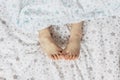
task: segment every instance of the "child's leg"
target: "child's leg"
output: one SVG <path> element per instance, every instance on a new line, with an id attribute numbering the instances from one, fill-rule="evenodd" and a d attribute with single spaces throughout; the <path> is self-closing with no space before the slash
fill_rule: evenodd
<path id="1" fill-rule="evenodd" d="M 78 58 L 80 53 L 80 43 L 82 36 L 82 34 L 83 22 L 79 22 L 81 23 L 76 23 L 72 24 L 70 35 L 69 41 L 66 47 L 63 51 L 63 54 L 65 54 L 64 58 L 65 56 L 65 59 L 69 59 L 69 60 Z"/>
<path id="2" fill-rule="evenodd" d="M 45 28 L 47 29 L 40 30 L 39 33 L 39 41 L 41 46 L 44 50 L 45 53 L 47 53 L 47 55 L 53 59 L 57 59 L 61 58 L 61 56 L 62 48 L 61 48 L 56 44 L 52 38 L 50 33 L 49 28 Z"/>

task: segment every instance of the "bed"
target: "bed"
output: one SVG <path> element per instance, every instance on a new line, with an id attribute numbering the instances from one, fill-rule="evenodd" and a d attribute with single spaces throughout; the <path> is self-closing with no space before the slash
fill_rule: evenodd
<path id="1" fill-rule="evenodd" d="M 38 41 L 38 35 L 32 34 L 26 34 L 26 33 L 19 30 L 7 20 L 7 12 L 5 12 L 4 7 L 1 3 L 0 6 L 0 80 L 109 80 L 120 80 L 120 17 L 113 16 L 99 19 L 91 20 L 86 20 L 84 24 L 83 35 L 84 35 L 80 45 L 81 45 L 80 53 L 80 57 L 76 60 L 67 61 L 63 59 L 64 60 L 61 60 L 55 61 L 48 58 L 42 50 Z M 64 48 L 66 44 L 69 37 L 70 25 L 63 25 L 57 26 L 59 25 L 53 25 L 50 29 L 52 34 L 54 34 L 52 36 L 57 43 L 63 48 Z"/>

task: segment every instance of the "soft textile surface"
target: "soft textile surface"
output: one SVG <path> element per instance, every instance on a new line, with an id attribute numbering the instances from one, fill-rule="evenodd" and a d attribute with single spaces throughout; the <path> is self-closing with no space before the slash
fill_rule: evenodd
<path id="1" fill-rule="evenodd" d="M 109 80 L 120 80 L 120 18 L 112 17 L 109 18 L 90 21 L 85 21 L 84 32 L 84 36 L 81 45 L 80 55 L 79 59 L 78 59 L 74 61 L 64 61 L 66 60 L 53 61 L 45 56 L 43 52 L 39 46 L 37 38 L 33 36 L 35 35 L 29 34 L 24 34 L 18 30 L 12 27 L 14 27 L 15 26 L 10 26 L 2 20 L 0 22 L 0 80 Z M 60 27 L 58 26 L 51 29 L 54 39 L 58 42 L 59 46 L 60 44 L 63 48 L 69 36 L 69 31 L 66 26 Z"/>
<path id="2" fill-rule="evenodd" d="M 8 12 L 7 14 L 10 21 L 14 23 L 19 28 L 29 33 L 38 34 L 38 30 L 41 29 L 43 29 L 51 25 L 62 25 L 68 23 L 79 22 L 83 20 L 87 20 L 89 19 L 91 20 L 95 18 L 99 18 L 108 16 L 112 16 L 115 15 L 120 16 L 120 0 L 2 0 L 2 2 L 6 11 Z"/>
<path id="3" fill-rule="evenodd" d="M 41 49 L 40 45 L 38 41 L 37 35 L 31 34 L 27 34 L 19 30 L 13 25 L 10 24 L 10 21 L 7 20 L 7 13 L 4 9 L 4 6 L 0 6 L 0 80 L 120 80 L 120 17 L 114 17 L 116 16 L 111 17 L 93 20 L 91 21 L 89 20 L 85 22 L 84 27 L 83 38 L 81 44 L 80 55 L 79 59 L 72 61 L 58 60 L 60 61 L 54 61 L 50 59 L 46 56 L 45 55 Z M 50 28 L 52 33 L 53 33 L 53 37 L 62 48 L 64 48 L 69 37 L 69 30 L 68 25 L 62 25 L 60 26 L 52 27 Z"/>

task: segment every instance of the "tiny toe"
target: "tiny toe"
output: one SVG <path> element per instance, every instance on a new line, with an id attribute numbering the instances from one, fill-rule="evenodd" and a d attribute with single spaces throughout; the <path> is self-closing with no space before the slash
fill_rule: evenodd
<path id="1" fill-rule="evenodd" d="M 76 59 L 80 56 L 77 55 L 75 55 L 75 59 Z"/>
<path id="2" fill-rule="evenodd" d="M 57 55 L 56 53 L 57 59 L 60 59 L 60 54 L 58 53 Z"/>
<path id="3" fill-rule="evenodd" d="M 54 59 L 54 55 L 51 55 L 51 58 Z"/>
<path id="4" fill-rule="evenodd" d="M 74 56 L 73 54 L 71 59 L 74 60 Z"/>
<path id="5" fill-rule="evenodd" d="M 55 54 L 54 56 L 53 54 L 53 60 L 57 59 L 56 58 Z"/>
<path id="6" fill-rule="evenodd" d="M 77 54 L 76 59 L 79 58 L 79 54 L 78 56 Z"/>
<path id="7" fill-rule="evenodd" d="M 69 58 L 69 60 L 72 60 L 72 55 L 70 55 Z"/>
<path id="8" fill-rule="evenodd" d="M 65 55 L 67 54 L 64 52 L 62 52 L 63 57 Z"/>
<path id="9" fill-rule="evenodd" d="M 66 61 L 68 59 L 68 55 L 66 55 L 64 57 Z"/>
<path id="10" fill-rule="evenodd" d="M 69 55 L 69 60 L 73 59 L 72 58 L 72 55 L 70 51 L 69 53 L 68 57 Z"/>
<path id="11" fill-rule="evenodd" d="M 66 55 L 66 60 L 68 60 L 69 56 L 70 55 Z"/>
<path id="12" fill-rule="evenodd" d="M 62 59 L 62 54 L 60 53 L 58 53 L 58 58 L 61 59 Z"/>
<path id="13" fill-rule="evenodd" d="M 74 56 L 73 54 L 71 59 L 74 60 Z"/>
<path id="14" fill-rule="evenodd" d="M 59 56 L 60 56 L 60 53 L 56 54 Z"/>
<path id="15" fill-rule="evenodd" d="M 58 59 L 61 59 L 61 54 L 59 52 L 57 55 Z"/>
<path id="16" fill-rule="evenodd" d="M 71 55 L 68 55 L 68 60 L 71 60 Z"/>
<path id="17" fill-rule="evenodd" d="M 60 59 L 60 56 L 57 54 L 56 53 L 57 59 L 57 60 Z"/>
<path id="18" fill-rule="evenodd" d="M 62 52 L 61 57 L 66 59 L 67 57 L 67 56 L 64 52 L 63 54 Z"/>
<path id="19" fill-rule="evenodd" d="M 76 58 L 76 55 L 73 55 L 73 60 L 77 59 Z"/>
<path id="20" fill-rule="evenodd" d="M 68 56 L 65 54 L 61 54 L 61 58 L 62 57 L 66 58 Z"/>
<path id="21" fill-rule="evenodd" d="M 60 58 L 61 60 L 64 56 L 65 55 L 60 54 Z"/>
<path id="22" fill-rule="evenodd" d="M 58 59 L 57 54 L 54 54 L 55 61 L 56 60 Z"/>

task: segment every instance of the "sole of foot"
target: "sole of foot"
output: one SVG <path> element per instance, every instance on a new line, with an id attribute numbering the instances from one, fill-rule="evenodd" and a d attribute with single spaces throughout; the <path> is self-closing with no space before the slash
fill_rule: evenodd
<path id="1" fill-rule="evenodd" d="M 69 41 L 66 47 L 63 51 L 62 54 L 64 55 L 64 59 L 67 60 L 73 60 L 78 59 L 78 58 L 80 54 L 80 40 L 78 39 L 74 39 L 76 38 L 69 40 Z"/>
<path id="2" fill-rule="evenodd" d="M 52 38 L 53 37 L 39 37 L 40 46 L 42 47 L 44 51 L 48 56 L 50 58 L 54 60 L 62 59 L 62 51 L 63 49 L 58 46 Z"/>

